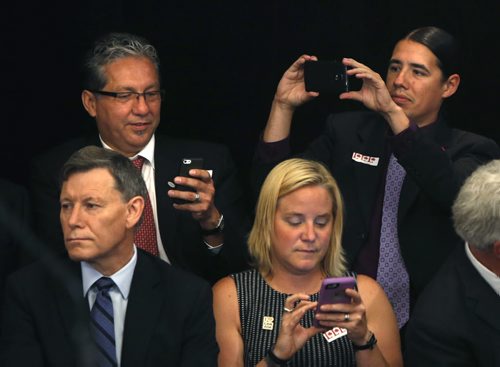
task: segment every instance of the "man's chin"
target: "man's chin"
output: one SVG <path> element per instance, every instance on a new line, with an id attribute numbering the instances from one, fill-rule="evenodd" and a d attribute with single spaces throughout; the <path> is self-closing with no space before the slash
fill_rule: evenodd
<path id="1" fill-rule="evenodd" d="M 95 255 L 88 250 L 89 249 L 84 249 L 80 247 L 75 247 L 73 248 L 67 248 L 68 257 L 73 261 L 77 262 L 84 261 L 88 261 L 92 259 Z"/>

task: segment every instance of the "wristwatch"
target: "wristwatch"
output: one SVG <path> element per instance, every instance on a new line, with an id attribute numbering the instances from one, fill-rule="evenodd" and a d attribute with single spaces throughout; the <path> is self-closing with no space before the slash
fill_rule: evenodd
<path id="1" fill-rule="evenodd" d="M 288 361 L 289 363 L 290 359 L 286 360 L 279 358 L 273 353 L 274 344 L 268 351 L 264 359 L 269 367 L 277 367 L 288 366 Z"/>
<path id="2" fill-rule="evenodd" d="M 366 350 L 368 349 L 372 350 L 375 346 L 377 342 L 377 340 L 373 332 L 371 332 L 371 336 L 366 344 L 362 345 L 357 345 L 353 343 L 352 343 L 354 351 Z"/>
<path id="3" fill-rule="evenodd" d="M 202 228 L 201 231 L 202 235 L 205 236 L 218 234 L 223 232 L 224 228 L 224 216 L 221 214 L 220 218 L 216 227 L 212 229 L 208 230 L 206 230 Z"/>

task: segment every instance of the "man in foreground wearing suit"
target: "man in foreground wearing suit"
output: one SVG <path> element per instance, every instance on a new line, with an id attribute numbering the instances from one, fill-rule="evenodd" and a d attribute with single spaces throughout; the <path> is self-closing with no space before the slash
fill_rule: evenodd
<path id="1" fill-rule="evenodd" d="M 23 237 L 29 228 L 29 221 L 30 215 L 27 191 L 23 187 L 6 180 L 0 178 L 0 320 L 1 318 L 1 305 L 3 304 L 4 286 L 7 276 L 29 261 L 30 261 L 29 252 L 22 247 L 23 243 Z"/>
<path id="2" fill-rule="evenodd" d="M 488 367 L 500 365 L 500 169 L 500 160 L 496 160 L 477 169 L 464 183 L 452 208 L 454 225 L 457 232 L 467 245 L 458 247 L 421 295 L 408 325 L 406 353 L 406 365 L 411 367 L 422 366 Z"/>
<path id="3" fill-rule="evenodd" d="M 167 262 L 195 273 L 212 282 L 229 273 L 246 267 L 246 242 L 244 237 L 248 228 L 245 218 L 245 207 L 241 187 L 237 184 L 236 171 L 229 153 L 225 147 L 212 143 L 171 138 L 154 133 L 160 122 L 160 115 L 163 93 L 160 83 L 160 66 L 156 49 L 143 38 L 125 33 L 111 33 L 97 40 L 87 56 L 84 66 L 84 89 L 81 96 L 84 108 L 97 123 L 98 134 L 73 140 L 53 149 L 35 160 L 30 182 L 36 231 L 55 251 L 63 249 L 55 247 L 60 243 L 60 229 L 57 222 L 58 194 L 57 180 L 60 168 L 69 155 L 83 146 L 92 145 L 103 146 L 121 153 L 138 163 L 148 189 L 151 215 L 151 220 L 145 220 L 144 225 L 150 225 L 151 242 L 146 245 L 136 241 L 138 246 L 158 255 Z M 199 157 L 204 158 L 204 169 L 195 169 L 188 173 L 193 177 L 177 177 L 181 160 Z M 176 185 L 189 186 L 193 191 L 181 191 L 171 186 L 172 182 Z M 184 204 L 174 204 L 172 199 L 185 199 Z M 145 216 L 149 219 L 147 206 Z"/>
<path id="4" fill-rule="evenodd" d="M 304 151 L 303 157 L 323 162 L 338 182 L 345 201 L 346 215 L 342 242 L 350 265 L 354 271 L 374 277 L 384 288 L 394 308 L 400 328 L 404 327 L 415 300 L 455 246 L 462 242 L 455 233 L 450 218 L 450 209 L 462 183 L 476 167 L 494 158 L 500 158 L 500 149 L 492 140 L 467 132 L 450 128 L 441 109 L 444 102 L 458 90 L 460 79 L 457 62 L 460 58 L 456 41 L 450 34 L 436 27 L 424 27 L 411 32 L 395 45 L 389 64 L 385 82 L 378 73 L 353 59 L 343 58 L 343 64 L 349 68 L 348 75 L 361 79 L 363 84 L 360 90 L 341 93 L 339 98 L 362 102 L 370 111 L 352 112 L 328 116 L 325 132 Z M 290 154 L 289 137 L 293 114 L 296 108 L 320 94 L 305 90 L 304 65 L 306 61 L 315 62 L 315 56 L 303 55 L 284 74 L 277 88 L 268 121 L 256 155 L 257 188 L 267 171 Z"/>
<path id="5" fill-rule="evenodd" d="M 129 160 L 121 154 L 91 145 L 73 154 L 63 168 L 60 201 L 60 218 L 69 259 L 46 259 L 22 269 L 10 278 L 7 285 L 0 365 L 5 366 L 216 366 L 218 349 L 215 339 L 215 325 L 212 312 L 211 288 L 207 282 L 193 275 L 169 265 L 134 245 L 134 232 L 140 222 L 147 193 L 143 178 Z M 108 282 L 107 289 L 101 282 Z"/>

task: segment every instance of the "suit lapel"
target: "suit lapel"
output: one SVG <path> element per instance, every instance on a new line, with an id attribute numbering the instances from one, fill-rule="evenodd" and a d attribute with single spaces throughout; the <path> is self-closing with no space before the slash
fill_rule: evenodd
<path id="1" fill-rule="evenodd" d="M 416 199 L 421 190 L 415 181 L 406 174 L 401 190 L 398 211 L 398 222 L 401 223 L 402 218 L 406 217 L 406 214 Z M 438 120 L 432 132 L 428 132 L 431 139 L 441 146 L 443 150 L 449 154 L 447 150 L 450 138 L 450 130 L 442 120 Z"/>
<path id="2" fill-rule="evenodd" d="M 58 265 L 58 270 L 64 271 L 64 277 L 60 277 L 56 275 L 53 285 L 53 293 L 64 325 L 68 333 L 74 328 L 75 322 L 75 314 L 78 308 L 81 310 L 86 310 L 85 317 L 89 316 L 88 304 L 85 309 L 85 299 L 83 295 L 81 275 L 80 264 L 67 260 Z"/>
<path id="3" fill-rule="evenodd" d="M 398 210 L 398 223 L 401 223 L 406 214 L 417 197 L 420 191 L 420 189 L 417 185 L 414 180 L 405 175 L 402 187 L 401 188 L 399 203 Z"/>
<path id="4" fill-rule="evenodd" d="M 374 198 L 376 198 L 380 183 L 380 176 L 387 164 L 386 149 L 386 129 L 383 125 L 379 124 L 362 125 L 358 132 L 358 141 L 353 146 L 353 150 L 350 154 L 359 153 L 366 156 L 379 158 L 378 164 L 375 166 L 356 161 L 352 157 L 352 164 L 356 180 L 359 203 L 362 210 L 365 225 L 369 228 L 371 219 L 373 215 Z M 374 175 L 374 170 L 378 172 Z"/>
<path id="5" fill-rule="evenodd" d="M 481 276 L 473 266 L 468 258 L 465 251 L 460 251 L 457 270 L 461 277 L 466 297 L 466 307 L 474 314 L 485 323 L 493 327 L 497 333 L 500 333 L 500 318 L 494 315 L 497 315 L 500 308 L 500 298 L 489 285 Z"/>
<path id="6" fill-rule="evenodd" d="M 174 158 L 178 155 L 168 150 L 172 150 L 169 141 L 163 141 L 167 139 L 156 138 L 154 157 L 155 157 L 155 184 L 157 207 L 157 213 L 162 242 L 166 252 L 171 262 L 175 256 L 175 248 L 173 245 L 175 242 L 175 235 L 178 224 L 179 215 L 173 207 L 173 203 L 166 193 L 170 188 L 167 184 L 178 174 L 179 164 L 179 160 Z"/>
<path id="7" fill-rule="evenodd" d="M 88 326 L 90 321 L 89 314 L 89 308 L 87 300 L 83 295 L 81 272 L 80 263 L 74 262 L 66 259 L 65 261 L 54 263 L 52 268 L 54 272 L 54 279 L 51 290 L 59 315 L 61 316 L 64 332 L 71 337 L 63 339 L 67 346 L 60 348 L 77 360 L 85 360 L 90 358 L 93 353 L 93 343 L 91 339 Z"/>
<path id="8" fill-rule="evenodd" d="M 126 313 L 123 338 L 122 357 L 122 365 L 135 366 L 143 365 L 148 358 L 148 350 L 151 340 L 155 335 L 154 330 L 158 322 L 163 305 L 163 294 L 160 286 L 161 278 L 154 264 L 142 250 L 138 250 L 138 257 L 132 281 Z"/>

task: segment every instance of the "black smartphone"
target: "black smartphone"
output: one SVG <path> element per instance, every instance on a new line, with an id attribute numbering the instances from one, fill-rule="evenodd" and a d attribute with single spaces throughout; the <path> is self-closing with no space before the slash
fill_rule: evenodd
<path id="1" fill-rule="evenodd" d="M 320 307 L 325 304 L 342 303 L 351 303 L 351 298 L 345 294 L 345 290 L 349 288 L 352 289 L 357 289 L 356 280 L 354 277 L 333 277 L 329 278 L 325 278 L 322 282 L 319 294 L 317 307 L 316 308 L 316 312 L 321 312 Z M 314 319 L 313 325 L 319 328 L 322 327 L 318 320 Z"/>
<path id="2" fill-rule="evenodd" d="M 336 61 L 327 61 L 320 60 L 316 61 L 306 61 L 304 65 L 304 78 L 306 91 L 312 91 L 322 93 L 334 93 L 338 94 L 349 91 L 349 77 L 347 74 L 347 67 L 341 63 Z"/>
<path id="3" fill-rule="evenodd" d="M 178 172 L 178 176 L 190 177 L 189 172 L 192 169 L 203 169 L 203 158 L 182 158 L 180 163 Z M 168 185 L 173 189 L 181 191 L 189 191 L 194 192 L 195 190 L 194 188 L 187 186 L 180 185 L 174 184 L 173 180 L 168 182 Z M 172 199 L 174 203 L 180 204 L 191 203 L 191 201 L 187 201 L 182 199 L 174 198 L 176 199 Z"/>

